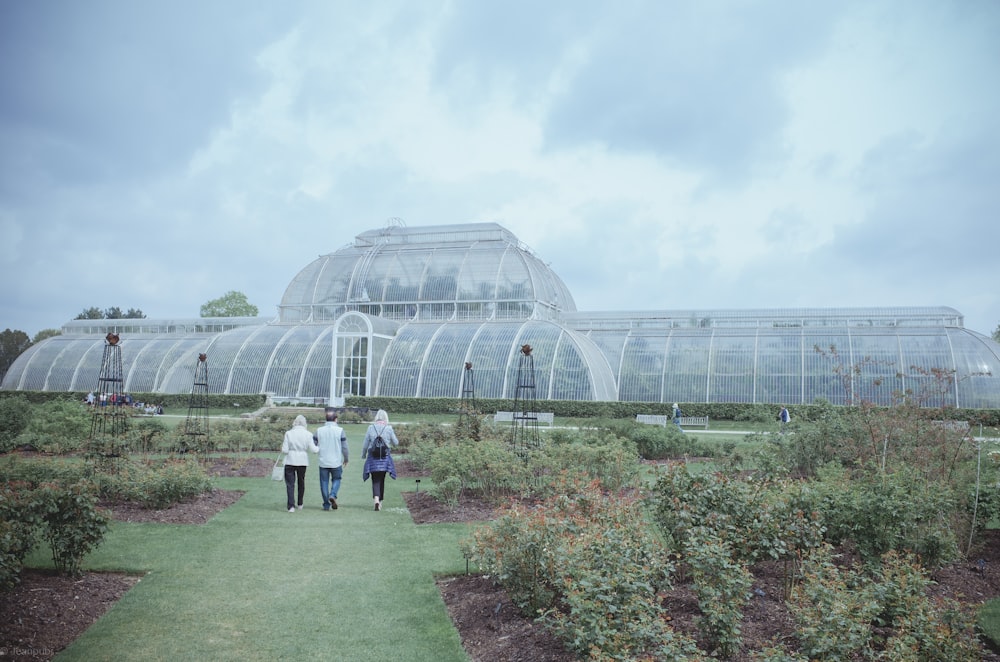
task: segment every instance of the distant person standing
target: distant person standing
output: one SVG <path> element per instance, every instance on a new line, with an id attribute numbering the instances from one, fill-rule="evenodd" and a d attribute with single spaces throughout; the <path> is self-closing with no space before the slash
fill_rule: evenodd
<path id="1" fill-rule="evenodd" d="M 681 418 L 684 414 L 677 403 L 674 403 L 673 406 L 673 415 L 672 413 L 673 422 L 683 434 L 684 431 L 681 425 Z"/>
<path id="2" fill-rule="evenodd" d="M 787 425 L 790 421 L 790 415 L 787 408 L 782 404 L 778 417 L 780 424 L 780 433 L 784 435 Z"/>
<path id="3" fill-rule="evenodd" d="M 295 512 L 297 504 L 298 510 L 303 508 L 305 487 L 304 482 L 309 461 L 308 454 L 309 450 L 317 451 L 313 437 L 306 427 L 307 422 L 304 416 L 299 415 L 294 419 L 292 428 L 285 433 L 281 451 L 286 454 L 284 466 L 284 481 L 286 486 L 287 504 L 288 512 Z M 295 490 L 297 479 L 297 501 Z"/>
<path id="4" fill-rule="evenodd" d="M 385 410 L 380 409 L 376 414 L 374 422 L 370 424 L 366 433 L 362 450 L 362 456 L 365 460 L 363 472 L 363 481 L 367 481 L 370 475 L 372 479 L 372 491 L 375 511 L 380 511 L 384 497 L 385 477 L 388 473 L 392 479 L 396 480 L 396 473 L 390 449 L 392 445 L 398 446 L 399 441 L 388 421 L 388 416 Z"/>
<path id="5" fill-rule="evenodd" d="M 318 429 L 314 436 L 317 446 L 315 450 L 318 454 L 320 488 L 324 510 L 338 509 L 337 498 L 342 481 L 343 468 L 348 464 L 349 450 L 345 431 L 337 423 L 338 415 L 334 407 L 326 407 L 324 411 L 326 420 L 325 424 Z"/>

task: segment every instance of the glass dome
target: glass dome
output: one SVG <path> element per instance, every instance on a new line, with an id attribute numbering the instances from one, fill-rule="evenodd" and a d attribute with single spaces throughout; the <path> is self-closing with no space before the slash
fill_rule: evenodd
<path id="1" fill-rule="evenodd" d="M 440 321 L 545 319 L 576 310 L 574 300 L 561 279 L 505 228 L 492 223 L 416 228 L 393 226 L 360 234 L 353 244 L 313 261 L 294 277 L 278 306 L 282 323 L 316 323 L 333 321 L 345 312 L 355 311 L 401 321 Z"/>

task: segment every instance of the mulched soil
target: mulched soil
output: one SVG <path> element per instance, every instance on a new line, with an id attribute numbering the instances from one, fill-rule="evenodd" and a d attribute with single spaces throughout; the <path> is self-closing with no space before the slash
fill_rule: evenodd
<path id="1" fill-rule="evenodd" d="M 61 577 L 48 572 L 24 570 L 18 587 L 0 596 L 0 660 L 48 660 L 74 640 L 138 581 L 138 577 L 112 573 L 87 573 L 78 578 Z M 520 614 L 500 587 L 482 575 L 472 574 L 438 579 L 439 590 L 470 657 L 477 662 L 568 662 L 575 659 L 547 630 Z M 750 660 L 750 652 L 778 640 L 790 646 L 794 645 L 792 619 L 781 601 L 782 567 L 776 563 L 763 563 L 753 568 L 754 596 L 745 611 L 743 626 L 744 647 L 733 660 L 740 662 Z M 974 561 L 955 564 L 934 572 L 932 593 L 973 606 L 1000 595 L 1000 531 L 992 531 L 981 548 L 972 555 Z M 115 519 L 125 521 L 200 524 L 241 497 L 241 492 L 214 490 L 194 500 L 162 510 L 146 510 L 126 504 L 106 504 Z M 415 523 L 487 521 L 497 514 L 492 507 L 473 498 L 463 498 L 455 508 L 448 507 L 422 491 L 403 495 Z M 663 597 L 674 628 L 697 637 L 696 619 L 700 613 L 690 584 L 679 581 L 673 591 Z M 207 468 L 212 474 L 226 476 L 268 476 L 273 462 L 232 458 L 219 461 Z M 414 476 L 403 459 L 396 464 L 399 474 Z M 983 661 L 1000 662 L 1000 654 L 985 651 Z"/>

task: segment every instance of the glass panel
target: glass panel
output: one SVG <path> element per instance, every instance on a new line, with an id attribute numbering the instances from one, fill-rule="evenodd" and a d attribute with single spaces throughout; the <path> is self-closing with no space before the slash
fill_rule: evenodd
<path id="1" fill-rule="evenodd" d="M 675 332 L 670 334 L 665 372 L 666 376 L 662 402 L 705 402 L 708 391 L 709 357 L 710 344 L 712 339 L 710 335 Z"/>
<path id="2" fill-rule="evenodd" d="M 437 325 L 413 324 L 402 328 L 389 347 L 379 373 L 378 393 L 383 396 L 398 397 L 416 397 L 418 390 L 418 381 L 426 347 L 437 328 Z"/>
<path id="3" fill-rule="evenodd" d="M 895 334 L 887 335 L 869 330 L 852 331 L 852 341 L 854 365 L 861 372 L 855 380 L 855 396 L 863 401 L 884 405 L 893 403 L 894 395 L 902 393 L 904 386 L 902 376 L 904 367 L 900 363 L 900 342 Z"/>
<path id="4" fill-rule="evenodd" d="M 494 323 L 481 326 L 478 334 L 473 341 L 469 354 L 475 374 L 477 398 L 505 398 L 505 380 L 508 362 L 513 355 L 514 345 L 520 325 L 515 323 Z"/>
<path id="5" fill-rule="evenodd" d="M 755 335 L 752 331 L 737 335 L 731 335 L 733 331 L 725 332 L 716 332 L 712 345 L 712 355 L 711 360 L 712 372 L 709 383 L 709 402 L 752 402 L 754 395 L 754 371 Z"/>
<path id="6" fill-rule="evenodd" d="M 631 336 L 626 342 L 623 353 L 621 375 L 619 389 L 620 399 L 627 401 L 642 402 L 661 402 L 663 397 L 665 358 L 665 346 L 663 337 Z"/>
<path id="7" fill-rule="evenodd" d="M 564 333 L 560 341 L 557 355 L 553 365 L 551 395 L 552 399 L 563 400 L 587 400 L 593 397 L 594 390 L 591 383 L 591 373 L 582 357 L 578 347 L 568 334 Z"/>
<path id="8" fill-rule="evenodd" d="M 849 403 L 849 395 L 855 390 L 855 382 L 851 370 L 852 363 L 851 342 L 846 329 L 839 334 L 826 331 L 806 329 L 803 335 L 803 392 L 808 404 L 820 397 L 833 404 L 842 405 Z"/>
<path id="9" fill-rule="evenodd" d="M 762 329 L 758 335 L 755 392 L 754 402 L 780 404 L 799 404 L 804 402 L 802 390 L 802 377 L 803 351 L 813 352 L 812 347 L 803 350 L 802 337 L 798 330 L 779 331 L 772 329 Z"/>
<path id="10" fill-rule="evenodd" d="M 444 326 L 435 336 L 427 356 L 420 380 L 420 390 L 419 397 L 446 397 L 457 398 L 461 397 L 462 379 L 466 354 L 478 325 L 461 324 L 463 325 L 450 324 Z"/>

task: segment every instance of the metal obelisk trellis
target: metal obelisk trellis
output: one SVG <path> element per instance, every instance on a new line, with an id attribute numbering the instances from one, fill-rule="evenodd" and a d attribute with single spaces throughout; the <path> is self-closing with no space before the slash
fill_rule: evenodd
<path id="1" fill-rule="evenodd" d="M 473 367 L 471 362 L 465 362 L 464 367 L 460 408 L 460 415 L 467 416 L 476 411 L 475 392 L 475 384 Z"/>
<path id="2" fill-rule="evenodd" d="M 470 438 L 478 441 L 480 437 L 480 424 L 475 397 L 475 386 L 473 366 L 471 362 L 465 362 L 462 381 L 461 401 L 459 407 L 459 416 L 456 429 Z"/>
<path id="3" fill-rule="evenodd" d="M 520 350 L 520 357 L 517 373 L 517 382 L 514 400 L 511 437 L 514 450 L 523 460 L 527 461 L 529 450 L 540 447 L 537 424 L 536 393 L 535 377 L 531 345 L 523 344 Z"/>
<path id="4" fill-rule="evenodd" d="M 190 437 L 185 450 L 192 449 L 203 449 L 207 447 L 209 439 L 208 395 L 208 378 L 207 357 L 206 353 L 200 353 L 196 364 L 192 388 L 189 400 L 189 407 L 184 429 L 184 433 Z"/>
<path id="5" fill-rule="evenodd" d="M 117 437 L 125 434 L 128 429 L 129 408 L 125 406 L 123 388 L 123 367 L 119 334 L 109 332 L 106 336 L 104 350 L 92 416 L 91 439 L 104 435 Z"/>

